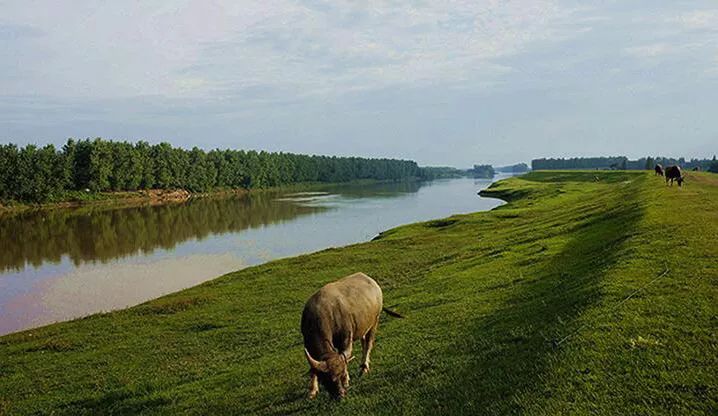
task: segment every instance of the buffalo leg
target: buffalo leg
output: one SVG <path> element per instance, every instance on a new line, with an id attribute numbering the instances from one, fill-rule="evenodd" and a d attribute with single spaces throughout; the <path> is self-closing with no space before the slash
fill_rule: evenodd
<path id="1" fill-rule="evenodd" d="M 310 371 L 310 376 L 309 389 L 308 398 L 310 399 L 314 399 L 317 395 L 319 389 L 318 382 L 318 378 L 316 373 L 313 369 L 311 370 Z"/>
<path id="2" fill-rule="evenodd" d="M 376 333 L 378 326 L 379 320 L 377 317 L 377 320 L 373 327 L 368 331 L 362 339 L 362 362 L 360 368 L 360 375 L 366 374 L 369 370 L 370 357 L 371 351 L 374 345 Z"/>

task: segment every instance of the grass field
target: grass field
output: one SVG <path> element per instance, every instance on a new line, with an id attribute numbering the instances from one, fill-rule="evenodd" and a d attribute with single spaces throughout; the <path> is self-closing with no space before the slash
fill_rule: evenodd
<path id="1" fill-rule="evenodd" d="M 691 173 L 684 188 L 666 187 L 662 180 L 644 172 L 540 172 L 502 181 L 485 193 L 511 201 L 494 211 L 408 225 L 385 232 L 375 241 L 278 261 L 232 273 L 202 285 L 130 309 L 63 323 L 0 338 L 0 414 L 94 415 L 99 414 L 411 414 L 718 414 L 718 175 Z M 357 378 L 358 360 L 352 362 L 352 385 L 347 399 L 337 403 L 322 392 L 316 401 L 305 400 L 308 367 L 303 356 L 299 320 L 304 301 L 321 285 L 358 270 L 373 276 L 384 289 L 385 304 L 406 315 L 405 320 L 382 316 L 371 374 Z"/>

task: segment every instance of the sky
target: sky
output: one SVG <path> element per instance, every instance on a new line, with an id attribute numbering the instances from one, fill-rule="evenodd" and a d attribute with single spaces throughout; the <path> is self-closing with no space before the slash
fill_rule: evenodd
<path id="1" fill-rule="evenodd" d="M 718 152 L 718 1 L 591 1 L 521 0 L 394 2 L 372 1 L 164 1 L 12 1 L 0 0 L 0 143 L 61 145 L 68 137 L 163 141 L 184 147 L 251 149 L 303 153 L 412 159 L 423 165 L 471 166 L 476 163 L 508 164 L 543 157 L 625 155 L 634 158 L 650 155 L 708 157 Z"/>

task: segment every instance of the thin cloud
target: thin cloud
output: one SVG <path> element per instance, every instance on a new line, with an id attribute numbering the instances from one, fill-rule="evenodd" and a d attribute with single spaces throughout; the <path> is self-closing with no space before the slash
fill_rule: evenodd
<path id="1" fill-rule="evenodd" d="M 669 20 L 680 24 L 686 28 L 696 30 L 707 30 L 715 32 L 718 32 L 718 9 L 710 9 L 706 10 L 696 10 L 682 14 Z"/>
<path id="2" fill-rule="evenodd" d="M 629 47 L 623 49 L 624 53 L 630 56 L 641 58 L 652 58 L 675 53 L 680 49 L 676 46 L 665 43 L 655 43 L 653 44 Z"/>
<path id="3" fill-rule="evenodd" d="M 336 2 L 308 6 L 281 0 L 273 2 L 236 3 L 228 1 L 190 2 L 187 7 L 176 7 L 174 2 L 114 3 L 100 7 L 92 2 L 74 3 L 73 9 L 54 3 L 47 4 L 48 12 L 34 14 L 21 7 L 13 8 L 18 19 L 25 20 L 20 27 L 46 27 L 47 37 L 42 43 L 26 46 L 26 66 L 34 66 L 41 61 L 46 70 L 27 77 L 22 84 L 52 95 L 99 96 L 217 94 L 227 90 L 259 85 L 285 86 L 321 92 L 366 89 L 390 85 L 492 77 L 496 58 L 515 54 L 535 43 L 566 35 L 556 28 L 572 14 L 552 0 L 531 0 L 520 3 L 498 2 L 455 2 L 449 5 L 434 3 L 410 6 L 379 2 L 370 3 Z M 16 85 L 5 85 L 7 91 L 18 92 Z"/>

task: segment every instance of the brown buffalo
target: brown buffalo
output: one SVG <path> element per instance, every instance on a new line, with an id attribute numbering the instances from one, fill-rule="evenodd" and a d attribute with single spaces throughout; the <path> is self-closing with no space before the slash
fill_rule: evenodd
<path id="1" fill-rule="evenodd" d="M 302 314 L 301 329 L 303 335 L 306 358 L 310 366 L 309 398 L 317 397 L 319 382 L 334 396 L 340 398 L 345 396 L 349 385 L 348 363 L 353 359 L 352 352 L 353 342 L 360 339 L 362 346 L 362 359 L 360 367 L 360 375 L 369 372 L 370 354 L 374 344 L 380 314 L 383 310 L 394 316 L 400 316 L 384 308 L 382 290 L 372 278 L 362 273 L 356 273 L 324 286 L 311 296 L 306 303 Z"/>
<path id="2" fill-rule="evenodd" d="M 658 164 L 656 164 L 655 167 L 655 174 L 658 176 L 664 176 L 664 171 L 662 165 Z"/>
<path id="3" fill-rule="evenodd" d="M 666 184 L 670 183 L 671 187 L 675 179 L 680 187 L 684 181 L 684 178 L 680 167 L 676 165 L 666 167 L 665 174 Z"/>

